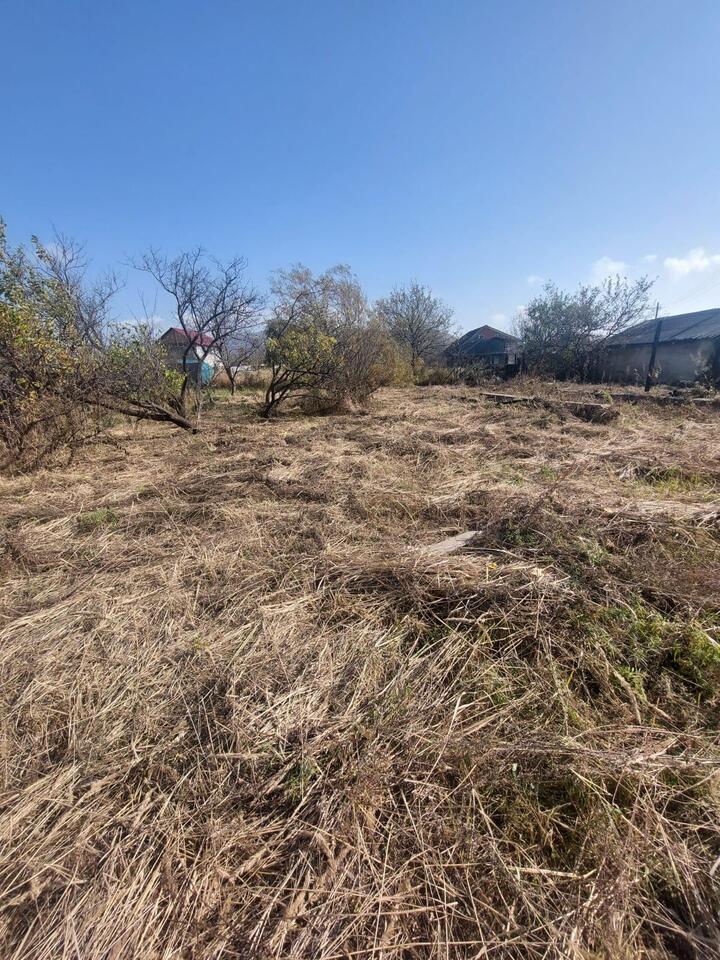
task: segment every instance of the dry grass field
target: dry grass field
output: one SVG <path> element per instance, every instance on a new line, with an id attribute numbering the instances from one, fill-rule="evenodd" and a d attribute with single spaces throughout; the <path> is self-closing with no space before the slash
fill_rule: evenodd
<path id="1" fill-rule="evenodd" d="M 0 480 L 0 956 L 26 960 L 277 958 L 401 960 L 467 958 L 716 958 L 720 953 L 720 645 L 720 412 L 622 406 L 617 420 L 601 426 L 550 410 L 480 401 L 470 388 L 436 388 L 383 391 L 364 414 L 258 420 L 247 397 L 213 406 L 197 436 L 156 425 L 117 426 L 116 445 L 88 447 L 70 466 Z M 466 550 L 437 558 L 421 549 L 467 529 L 479 534 Z"/>

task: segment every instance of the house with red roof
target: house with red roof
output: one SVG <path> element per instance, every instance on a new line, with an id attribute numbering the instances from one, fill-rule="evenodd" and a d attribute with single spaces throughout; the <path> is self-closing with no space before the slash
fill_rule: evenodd
<path id="1" fill-rule="evenodd" d="M 189 375 L 191 380 L 200 383 L 207 383 L 211 381 L 220 362 L 217 352 L 213 346 L 214 340 L 209 334 L 189 329 L 185 330 L 181 327 L 171 327 L 158 338 L 165 351 L 166 363 L 170 368 Z"/>

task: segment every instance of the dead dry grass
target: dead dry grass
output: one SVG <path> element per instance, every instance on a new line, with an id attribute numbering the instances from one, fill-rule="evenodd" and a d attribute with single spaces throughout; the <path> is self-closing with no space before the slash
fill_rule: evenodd
<path id="1" fill-rule="evenodd" d="M 149 425 L 117 430 L 123 449 L 93 447 L 68 469 L 0 480 L 0 668 L 2 779 L 0 834 L 0 951 L 25 960 L 65 958 L 376 958 L 712 958 L 719 953 L 720 799 L 718 720 L 720 613 L 720 413 L 625 407 L 612 425 L 593 425 L 546 410 L 463 403 L 464 388 L 386 391 L 366 415 L 257 421 L 247 400 L 215 407 L 197 437 Z M 467 528 L 480 532 L 470 550 L 443 558 L 427 558 L 419 549 Z"/>

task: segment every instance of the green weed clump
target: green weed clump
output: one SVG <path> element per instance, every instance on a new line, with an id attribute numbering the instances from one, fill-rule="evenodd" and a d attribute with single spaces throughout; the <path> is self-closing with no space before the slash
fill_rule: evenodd
<path id="1" fill-rule="evenodd" d="M 680 673 L 691 682 L 695 684 L 707 697 L 720 687 L 720 643 L 710 635 L 707 626 L 695 620 L 687 624 L 678 637 L 672 649 L 672 657 Z"/>
<path id="2" fill-rule="evenodd" d="M 639 478 L 640 483 L 668 496 L 714 490 L 716 485 L 712 478 L 705 476 L 699 472 L 687 470 L 681 467 L 661 467 L 657 466 L 640 471 Z"/>
<path id="3" fill-rule="evenodd" d="M 590 627 L 590 633 L 604 645 L 613 661 L 613 669 L 624 678 L 636 692 L 644 696 L 648 685 L 658 686 L 664 675 L 669 673 L 690 685 L 701 700 L 713 696 L 720 684 L 720 643 L 710 634 L 718 629 L 715 617 L 689 619 L 664 616 L 657 611 L 639 603 L 634 606 L 607 606 L 596 615 Z"/>
<path id="4" fill-rule="evenodd" d="M 80 533 L 87 533 L 92 532 L 100 528 L 109 526 L 111 527 L 116 525 L 119 519 L 118 514 L 113 510 L 109 508 L 98 508 L 92 511 L 81 513 L 77 518 L 77 528 Z"/>

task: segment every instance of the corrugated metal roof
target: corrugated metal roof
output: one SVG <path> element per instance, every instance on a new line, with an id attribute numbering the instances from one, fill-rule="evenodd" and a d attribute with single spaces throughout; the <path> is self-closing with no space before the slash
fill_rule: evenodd
<path id="1" fill-rule="evenodd" d="M 712 309 L 665 317 L 660 317 L 662 324 L 660 342 L 695 340 L 720 337 L 720 308 Z M 651 343 L 654 338 L 656 323 L 653 319 L 632 327 L 608 340 L 607 346 L 618 346 Z"/>

